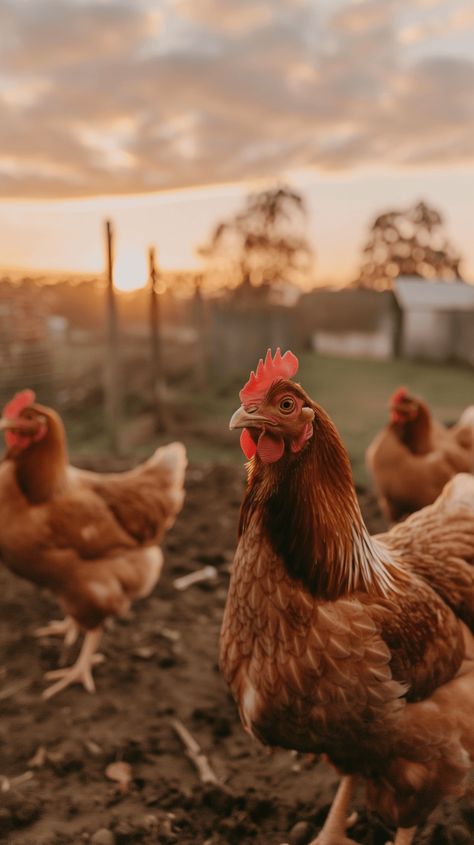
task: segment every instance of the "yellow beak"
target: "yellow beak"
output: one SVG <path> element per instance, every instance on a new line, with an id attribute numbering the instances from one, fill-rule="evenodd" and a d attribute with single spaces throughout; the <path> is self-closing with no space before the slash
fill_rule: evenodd
<path id="1" fill-rule="evenodd" d="M 229 425 L 230 430 L 249 427 L 250 428 L 256 428 L 274 426 L 277 424 L 261 415 L 254 413 L 248 413 L 242 405 L 241 407 L 237 409 L 231 418 Z"/>
<path id="2" fill-rule="evenodd" d="M 5 418 L 1 417 L 3 418 L 0 418 L 0 430 L 5 430 L 12 429 L 16 427 L 16 421 Z"/>

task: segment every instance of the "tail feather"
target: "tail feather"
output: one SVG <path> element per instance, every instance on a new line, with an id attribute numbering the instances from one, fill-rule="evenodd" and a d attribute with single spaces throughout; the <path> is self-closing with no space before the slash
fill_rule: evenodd
<path id="1" fill-rule="evenodd" d="M 185 496 L 184 481 L 187 462 L 185 446 L 181 443 L 175 442 L 160 448 L 144 463 L 127 472 L 103 475 L 94 473 L 80 473 L 79 479 L 103 499 L 121 527 L 139 543 L 160 542 L 164 533 L 174 522 L 183 505 Z"/>
<path id="2" fill-rule="evenodd" d="M 435 503 L 435 505 L 459 507 L 457 506 L 465 506 L 472 509 L 474 515 L 474 475 L 467 473 L 457 473 L 445 486 L 442 492 Z"/>
<path id="3" fill-rule="evenodd" d="M 152 464 L 157 464 L 175 474 L 177 483 L 182 483 L 184 480 L 184 476 L 187 464 L 187 460 L 186 449 L 183 443 L 175 441 L 171 443 L 156 449 L 149 462 Z"/>
<path id="4" fill-rule="evenodd" d="M 458 422 L 458 426 L 461 427 L 465 426 L 470 427 L 474 430 L 474 404 L 466 408 L 463 412 Z"/>
<path id="5" fill-rule="evenodd" d="M 175 502 L 175 507 L 172 509 L 177 513 L 181 509 L 184 499 L 184 482 L 187 465 L 187 455 L 185 446 L 180 442 L 176 441 L 158 448 L 148 462 L 150 467 L 157 468 L 170 475 L 170 492 Z"/>
<path id="6" fill-rule="evenodd" d="M 474 474 L 474 404 L 466 408 L 460 418 L 456 428 L 457 431 L 456 435 L 457 443 L 471 455 L 471 466 L 467 468 Z"/>

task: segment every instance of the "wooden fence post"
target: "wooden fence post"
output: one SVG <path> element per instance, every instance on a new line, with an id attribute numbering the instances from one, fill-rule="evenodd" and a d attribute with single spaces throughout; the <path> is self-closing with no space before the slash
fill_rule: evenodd
<path id="1" fill-rule="evenodd" d="M 195 279 L 194 300 L 193 305 L 195 329 L 197 338 L 197 345 L 195 361 L 195 373 L 197 386 L 203 389 L 207 386 L 208 356 L 208 317 L 206 305 L 202 293 L 202 275 L 198 274 Z"/>
<path id="2" fill-rule="evenodd" d="M 154 416 L 156 432 L 163 432 L 167 430 L 169 422 L 168 410 L 166 404 L 166 384 L 164 374 L 162 342 L 162 318 L 159 298 L 158 283 L 159 276 L 156 264 L 155 248 L 150 247 L 148 252 L 149 274 L 150 304 L 150 328 L 151 350 L 151 362 Z"/>
<path id="3" fill-rule="evenodd" d="M 120 454 L 120 391 L 119 387 L 118 326 L 116 299 L 113 274 L 114 270 L 114 251 L 113 230 L 111 221 L 105 221 L 107 283 L 106 302 L 107 344 L 105 366 L 105 413 L 108 442 L 110 452 L 115 455 Z"/>

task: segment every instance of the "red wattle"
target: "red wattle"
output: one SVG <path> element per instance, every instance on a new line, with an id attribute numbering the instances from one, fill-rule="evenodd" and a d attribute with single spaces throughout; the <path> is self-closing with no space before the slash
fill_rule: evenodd
<path id="1" fill-rule="evenodd" d="M 280 436 L 276 437 L 268 434 L 263 430 L 258 439 L 257 451 L 258 455 L 263 463 L 272 463 L 278 461 L 282 456 L 284 452 L 284 439 Z"/>
<path id="2" fill-rule="evenodd" d="M 21 450 L 25 448 L 29 445 L 31 441 L 30 437 L 24 434 L 19 433 L 12 431 L 6 430 L 4 433 L 5 441 L 8 448 L 17 448 Z"/>
<path id="3" fill-rule="evenodd" d="M 243 428 L 240 438 L 240 444 L 243 451 L 247 459 L 249 460 L 255 455 L 257 451 L 257 447 L 248 430 Z"/>

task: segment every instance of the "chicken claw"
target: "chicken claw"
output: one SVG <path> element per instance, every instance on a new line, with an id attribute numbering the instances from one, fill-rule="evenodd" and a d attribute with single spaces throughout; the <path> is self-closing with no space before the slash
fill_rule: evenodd
<path id="1" fill-rule="evenodd" d="M 81 683 L 87 691 L 91 693 L 95 692 L 95 686 L 91 670 L 93 665 L 101 661 L 101 657 L 95 653 L 102 634 L 102 629 L 98 628 L 87 632 L 79 655 L 76 662 L 72 666 L 61 669 L 50 671 L 45 674 L 45 678 L 50 680 L 57 679 L 57 682 L 43 691 L 42 697 L 47 700 L 74 683 Z"/>
<path id="2" fill-rule="evenodd" d="M 416 831 L 416 826 L 411 828 L 398 828 L 396 834 L 394 842 L 387 842 L 386 845 L 411 845 L 413 839 Z"/>
<path id="3" fill-rule="evenodd" d="M 52 620 L 48 625 L 35 629 L 35 637 L 64 636 L 64 645 L 70 646 L 75 643 L 79 634 L 79 627 L 71 616 L 67 616 L 62 620 Z"/>
<path id="4" fill-rule="evenodd" d="M 356 779 L 352 776 L 344 776 L 341 780 L 338 789 L 323 827 L 315 839 L 310 842 L 309 845 L 359 845 L 355 841 L 345 836 L 346 829 L 352 825 L 357 820 L 357 814 L 354 813 L 347 817 L 347 812 L 353 793 Z"/>

